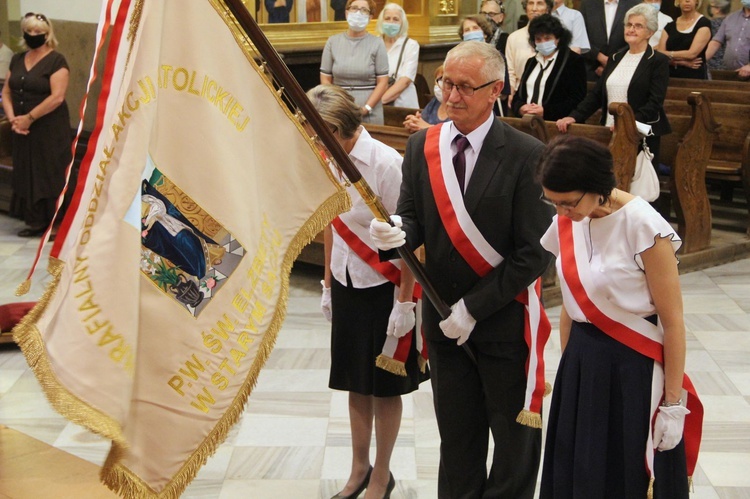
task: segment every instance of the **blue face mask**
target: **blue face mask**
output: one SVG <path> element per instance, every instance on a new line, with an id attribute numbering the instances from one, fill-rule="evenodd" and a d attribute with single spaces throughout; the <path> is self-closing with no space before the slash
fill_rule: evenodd
<path id="1" fill-rule="evenodd" d="M 486 40 L 482 31 L 469 31 L 471 32 L 464 33 L 463 36 L 463 40 L 466 41 L 478 41 L 483 42 Z"/>
<path id="2" fill-rule="evenodd" d="M 661 3 L 650 3 L 651 7 L 652 7 L 658 12 L 660 11 Z"/>
<path id="3" fill-rule="evenodd" d="M 401 29 L 401 25 L 394 23 L 387 23 L 383 22 L 381 26 L 382 33 L 386 36 L 392 38 L 396 37 L 399 33 Z"/>
<path id="4" fill-rule="evenodd" d="M 545 57 L 550 55 L 554 53 L 557 49 L 557 47 L 554 40 L 549 40 L 536 44 L 536 51 Z"/>

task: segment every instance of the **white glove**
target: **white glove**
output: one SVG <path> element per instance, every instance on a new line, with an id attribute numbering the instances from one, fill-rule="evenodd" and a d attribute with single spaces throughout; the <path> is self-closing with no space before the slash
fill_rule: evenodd
<path id="1" fill-rule="evenodd" d="M 328 322 L 332 321 L 331 295 L 331 288 L 325 286 L 325 281 L 321 280 L 322 289 L 321 304 L 321 310 L 324 316 Z"/>
<path id="2" fill-rule="evenodd" d="M 381 250 L 386 251 L 402 246 L 405 242 L 406 234 L 401 228 L 402 224 L 401 217 L 397 215 L 391 215 L 391 220 L 394 224 L 394 226 L 376 219 L 371 220 L 369 232 L 371 239 L 377 248 Z"/>
<path id="3" fill-rule="evenodd" d="M 451 307 L 451 313 L 449 317 L 438 324 L 446 337 L 453 339 L 458 339 L 457 343 L 458 347 L 467 341 L 477 321 L 472 317 L 466 307 L 463 298 Z"/>
<path id="4" fill-rule="evenodd" d="M 413 329 L 416 323 L 416 318 L 414 312 L 416 304 L 412 302 L 403 302 L 397 301 L 390 313 L 387 330 L 387 335 L 399 338 L 404 336 Z"/>
<path id="5" fill-rule="evenodd" d="M 667 407 L 661 406 L 656 416 L 653 433 L 653 442 L 655 447 L 661 451 L 666 451 L 672 449 L 682 440 L 685 416 L 691 412 L 685 407 L 680 405 Z"/>

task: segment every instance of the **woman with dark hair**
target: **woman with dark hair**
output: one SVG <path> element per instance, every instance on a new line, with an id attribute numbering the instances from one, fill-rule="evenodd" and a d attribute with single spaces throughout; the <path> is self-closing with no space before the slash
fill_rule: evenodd
<path id="1" fill-rule="evenodd" d="M 390 497 L 396 481 L 390 471 L 390 461 L 400 426 L 402 413 L 401 395 L 414 391 L 427 376 L 421 374 L 412 330 L 415 326 L 414 277 L 405 267 L 400 270 L 391 262 L 379 262 L 378 253 L 369 236 L 369 224 L 373 214 L 353 185 L 347 188 L 352 200 L 352 208 L 335 219 L 324 233 L 325 265 L 321 307 L 323 314 L 331 323 L 331 360 L 329 384 L 330 389 L 347 391 L 352 445 L 352 466 L 347 484 L 333 499 L 357 498 L 366 487 L 368 497 Z M 390 212 L 395 212 L 402 176 L 401 168 L 402 158 L 394 149 L 372 138 L 362 124 L 361 114 L 351 95 L 339 87 L 331 85 L 319 85 L 308 91 L 308 97 L 370 187 Z M 380 366 L 381 352 L 385 352 L 385 344 L 398 343 L 404 354 L 401 375 Z M 375 462 L 370 466 L 370 445 L 374 427 L 375 431 Z M 401 274 L 395 283 L 385 275 Z"/>
<path id="2" fill-rule="evenodd" d="M 601 124 L 613 127 L 615 118 L 608 113 L 608 105 L 613 102 L 627 102 L 633 110 L 636 121 L 652 126 L 652 134 L 645 138 L 650 151 L 654 154 L 653 164 L 658 166 L 660 136 L 671 133 L 671 127 L 667 119 L 663 106 L 669 81 L 669 59 L 649 45 L 649 39 L 658 28 L 657 11 L 648 5 L 641 3 L 628 10 L 624 18 L 624 36 L 628 46 L 613 54 L 609 59 L 600 79 L 579 105 L 569 115 L 557 121 L 557 128 L 565 134 L 570 123 L 584 123 L 597 109 L 602 109 Z"/>
<path id="3" fill-rule="evenodd" d="M 675 253 L 682 244 L 674 229 L 645 200 L 616 188 L 612 156 L 606 147 L 587 138 L 560 135 L 547 146 L 537 171 L 543 190 L 543 199 L 558 211 L 540 243 L 557 258 L 563 301 L 559 326 L 562 355 L 556 376 L 547 429 L 540 498 L 647 498 L 677 499 L 688 497 L 688 477 L 697 458 L 702 410 L 684 370 L 686 350 L 683 306 Z"/>
<path id="4" fill-rule="evenodd" d="M 541 115 L 545 120 L 555 121 L 570 114 L 586 95 L 586 73 L 584 59 L 569 48 L 572 35 L 561 23 L 559 19 L 549 14 L 544 14 L 530 21 L 528 29 L 530 42 L 537 52 L 536 56 L 529 59 L 522 74 L 517 93 L 512 102 L 513 111 L 517 117 L 527 114 Z"/>

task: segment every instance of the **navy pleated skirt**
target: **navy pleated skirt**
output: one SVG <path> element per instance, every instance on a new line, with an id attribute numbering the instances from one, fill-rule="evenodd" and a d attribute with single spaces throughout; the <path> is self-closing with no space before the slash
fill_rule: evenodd
<path id="1" fill-rule="evenodd" d="M 645 461 L 646 443 L 649 436 L 649 424 L 653 360 L 612 339 L 592 324 L 573 322 L 570 338 L 562 357 L 555 382 L 546 439 L 540 499 L 593 499 L 646 498 L 649 482 Z M 675 449 L 665 452 L 656 451 L 654 497 L 664 499 L 688 498 L 688 483 L 684 445 L 682 441 Z"/>

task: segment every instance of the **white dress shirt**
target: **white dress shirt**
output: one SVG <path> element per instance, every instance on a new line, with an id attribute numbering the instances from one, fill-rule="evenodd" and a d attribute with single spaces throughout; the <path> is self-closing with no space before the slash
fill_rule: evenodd
<path id="1" fill-rule="evenodd" d="M 412 83 L 405 89 L 401 93 L 393 103 L 394 106 L 418 109 L 419 105 L 417 93 L 414 83 L 417 73 L 420 47 L 418 42 L 410 37 L 407 42 L 405 36 L 400 36 L 387 52 L 389 67 L 389 76 L 393 76 L 397 72 L 398 78 L 405 77 L 409 78 Z M 402 47 L 404 47 L 403 55 L 401 59 L 401 64 L 397 67 Z"/>
<path id="2" fill-rule="evenodd" d="M 542 79 L 540 84 L 539 93 L 537 104 L 541 105 L 543 99 L 546 82 L 548 79 L 560 51 L 556 51 L 549 59 L 545 60 L 541 54 L 538 54 L 534 57 L 537 63 L 526 81 L 527 103 L 531 103 L 534 92 L 534 87 L 543 67 L 547 69 L 542 73 Z"/>
<path id="3" fill-rule="evenodd" d="M 605 20 L 607 37 L 608 41 L 611 33 L 613 23 L 615 18 L 618 5 L 618 0 L 605 0 L 604 4 Z"/>
<path id="4" fill-rule="evenodd" d="M 474 130 L 465 136 L 469 141 L 469 146 L 464 150 L 465 160 L 465 169 L 464 194 L 469 184 L 470 179 L 476 164 L 477 159 L 487 134 L 489 131 L 495 118 L 494 114 L 491 112 L 486 121 Z M 455 137 L 463 134 L 457 129 L 452 121 L 446 123 L 446 125 L 451 127 L 449 135 L 452 158 L 457 152 L 457 147 L 454 141 Z"/>
<path id="5" fill-rule="evenodd" d="M 577 10 L 568 8 L 563 4 L 554 10 L 551 15 L 558 17 L 565 28 L 569 30 L 572 34 L 572 40 L 570 46 L 579 48 L 581 53 L 587 53 L 590 49 L 590 45 L 584 19 L 581 13 Z"/>
<path id="6" fill-rule="evenodd" d="M 396 150 L 372 138 L 362 126 L 361 135 L 348 155 L 376 196 L 380 197 L 386 209 L 391 213 L 395 213 L 402 179 L 402 158 Z M 348 271 L 353 287 L 361 289 L 377 286 L 386 282 L 385 278 L 366 263 L 350 248 L 334 229 L 330 268 L 335 279 L 343 285 L 347 285 L 346 273 Z M 360 225 L 368 232 L 370 223 L 373 218 L 373 214 L 353 185 L 348 185 L 347 191 L 352 201 L 352 209 L 340 215 L 341 219 L 349 226 Z"/>

